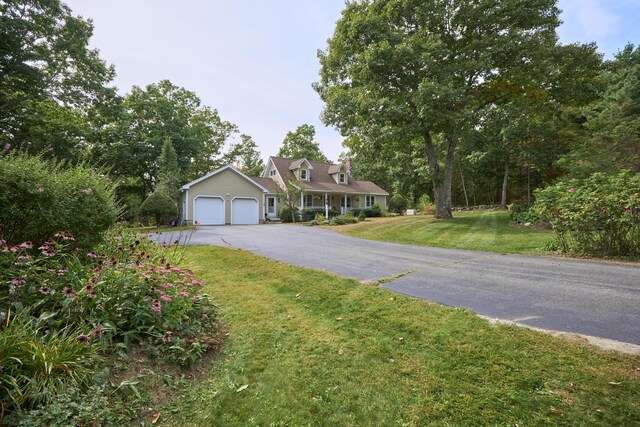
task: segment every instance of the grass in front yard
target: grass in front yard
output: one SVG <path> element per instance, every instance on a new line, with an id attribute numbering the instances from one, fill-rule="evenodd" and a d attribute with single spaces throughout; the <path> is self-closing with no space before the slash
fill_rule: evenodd
<path id="1" fill-rule="evenodd" d="M 223 321 L 228 327 L 228 340 L 220 360 L 213 362 L 205 380 L 189 389 L 185 396 L 165 408 L 161 420 L 170 425 L 223 425 L 227 426 L 292 425 L 515 425 L 565 424 L 576 425 L 638 425 L 640 421 L 640 360 L 634 357 L 600 350 L 580 343 L 563 340 L 513 326 L 491 326 L 469 311 L 445 307 L 397 295 L 377 287 L 313 270 L 289 266 L 242 251 L 215 247 L 194 247 L 187 249 L 187 258 L 218 303 Z"/>
<path id="2" fill-rule="evenodd" d="M 539 253 L 541 247 L 554 238 L 553 231 L 511 225 L 508 211 L 474 211 L 454 213 L 454 220 L 437 220 L 431 217 L 423 216 L 408 216 L 388 218 L 374 218 L 362 223 L 344 226 L 330 227 L 336 231 L 354 237 L 417 245 L 508 253 Z"/>

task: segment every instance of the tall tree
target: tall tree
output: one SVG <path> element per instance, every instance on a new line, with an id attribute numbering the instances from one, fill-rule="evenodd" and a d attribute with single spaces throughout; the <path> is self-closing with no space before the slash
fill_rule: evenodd
<path id="1" fill-rule="evenodd" d="M 163 144 L 161 153 L 158 159 L 158 170 L 156 187 L 156 191 L 163 191 L 173 200 L 177 200 L 178 192 L 181 181 L 181 172 L 176 153 L 171 142 L 168 138 Z"/>
<path id="2" fill-rule="evenodd" d="M 101 144 L 94 146 L 94 158 L 101 163 L 112 165 L 114 175 L 124 179 L 127 188 L 144 198 L 154 189 L 154 179 L 157 175 L 157 160 L 165 141 L 170 140 L 175 150 L 182 175 L 186 179 L 194 179 L 207 173 L 224 164 L 222 149 L 229 137 L 238 131 L 236 126 L 221 119 L 216 110 L 203 106 L 195 93 L 174 85 L 165 79 L 157 84 L 150 84 L 144 89 L 134 86 L 130 93 L 126 95 L 119 110 L 114 107 L 115 128 L 107 127 L 107 134 Z"/>
<path id="3" fill-rule="evenodd" d="M 588 109 L 586 127 L 589 132 L 588 137 L 574 145 L 563 161 L 568 173 L 578 177 L 583 177 L 595 171 L 616 172 L 622 169 L 629 169 L 635 172 L 640 172 L 640 48 L 628 45 L 606 64 L 601 77 L 606 86 L 601 98 Z"/>
<path id="4" fill-rule="evenodd" d="M 49 156 L 67 160 L 75 160 L 78 156 L 75 148 L 87 148 L 82 146 L 88 137 L 89 129 L 86 123 L 88 111 L 113 96 L 116 90 L 105 86 L 115 75 L 113 67 L 106 65 L 95 50 L 89 49 L 88 45 L 93 29 L 91 22 L 71 15 L 71 10 L 58 0 L 5 0 L 0 3 L 0 143 L 14 146 L 30 152 L 44 152 Z"/>
<path id="5" fill-rule="evenodd" d="M 315 136 L 315 129 L 313 125 L 307 124 L 299 125 L 294 132 L 289 131 L 283 141 L 282 145 L 277 154 L 279 156 L 297 159 L 305 158 L 310 161 L 314 161 L 328 163 L 328 159 L 321 151 L 318 143 L 314 140 Z"/>
<path id="6" fill-rule="evenodd" d="M 232 145 L 226 156 L 229 163 L 234 163 L 241 169 L 243 173 L 249 176 L 259 176 L 265 166 L 260 153 L 254 140 L 248 135 L 243 134 L 240 136 L 241 142 Z"/>
<path id="7" fill-rule="evenodd" d="M 322 116 L 324 122 L 335 126 L 346 136 L 358 133 L 369 135 L 383 134 L 390 144 L 407 144 L 415 140 L 421 141 L 428 163 L 433 186 L 437 218 L 451 218 L 451 188 L 454 154 L 460 139 L 478 123 L 477 110 L 482 106 L 525 91 L 527 76 L 539 71 L 540 56 L 555 44 L 555 29 L 559 23 L 555 0 L 405 0 L 365 0 L 348 3 L 324 52 L 319 52 L 322 80 L 314 85 L 326 105 Z"/>

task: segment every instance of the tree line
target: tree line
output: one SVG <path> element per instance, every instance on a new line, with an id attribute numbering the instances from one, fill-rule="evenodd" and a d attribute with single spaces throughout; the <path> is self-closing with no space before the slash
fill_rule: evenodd
<path id="1" fill-rule="evenodd" d="M 322 121 L 341 130 L 356 173 L 414 201 L 429 192 L 436 204 L 436 218 L 450 218 L 453 205 L 531 203 L 532 191 L 562 176 L 584 177 L 596 172 L 639 171 L 640 163 L 640 52 L 629 44 L 612 59 L 604 62 L 594 43 L 561 45 L 558 41 L 559 11 L 555 0 L 485 0 L 471 1 L 449 0 L 370 0 L 348 2 L 324 51 L 319 51 L 322 78 L 314 86 L 325 103 Z"/>
<path id="2" fill-rule="evenodd" d="M 625 46 L 613 59 L 604 61 L 595 44 L 558 44 L 559 11 L 554 0 L 480 0 L 476 1 L 448 0 L 368 1 L 348 2 L 324 51 L 319 52 L 320 80 L 313 85 L 325 104 L 321 119 L 345 135 L 343 157 L 352 156 L 354 173 L 414 202 L 427 193 L 436 203 L 436 216 L 448 218 L 454 205 L 530 203 L 535 190 L 563 176 L 586 177 L 595 172 L 612 172 L 626 168 L 637 174 L 640 166 L 640 52 L 632 45 Z M 184 183 L 232 162 L 249 175 L 258 175 L 265 166 L 254 140 L 201 101 L 195 93 L 165 80 L 142 87 L 135 86 L 123 96 L 111 85 L 116 69 L 100 58 L 98 51 L 88 46 L 93 29 L 91 21 L 73 16 L 69 8 L 58 0 L 6 0 L 0 5 L 0 146 L 76 164 L 84 163 L 109 168 L 111 177 L 118 182 L 118 197 L 126 207 L 125 217 L 133 219 L 145 198 L 156 191 L 162 147 L 168 141 L 175 152 L 177 182 Z M 287 134 L 277 155 L 328 162 L 315 139 L 315 128 L 305 123 Z"/>

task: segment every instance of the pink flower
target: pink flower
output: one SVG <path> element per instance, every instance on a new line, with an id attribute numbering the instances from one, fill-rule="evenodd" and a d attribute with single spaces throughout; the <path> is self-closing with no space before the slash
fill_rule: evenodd
<path id="1" fill-rule="evenodd" d="M 172 300 L 172 298 L 166 295 L 162 295 L 160 299 L 163 301 L 167 302 L 171 302 Z"/>
<path id="2" fill-rule="evenodd" d="M 44 250 L 40 253 L 43 255 L 47 257 L 53 257 L 55 254 L 52 252 L 46 251 L 48 250 Z"/>
<path id="3" fill-rule="evenodd" d="M 87 252 L 87 257 L 93 258 L 97 258 L 97 254 L 96 254 L 93 252 L 89 252 L 88 254 Z"/>
<path id="4" fill-rule="evenodd" d="M 166 321 L 165 323 L 163 323 L 162 327 L 166 329 L 170 328 L 169 327 L 169 325 Z"/>
<path id="5" fill-rule="evenodd" d="M 172 332 L 168 331 L 163 335 L 162 340 L 165 343 L 170 343 L 172 341 L 171 336 Z"/>
<path id="6" fill-rule="evenodd" d="M 11 148 L 11 144 L 7 143 L 4 145 L 4 149 L 6 150 L 10 150 Z"/>
<path id="7" fill-rule="evenodd" d="M 90 188 L 86 189 L 79 190 L 83 193 L 87 195 L 92 194 L 93 190 Z"/>
<path id="8" fill-rule="evenodd" d="M 43 287 L 39 289 L 39 292 L 43 294 L 44 295 L 48 295 L 50 293 L 50 289 L 46 287 Z"/>
<path id="9" fill-rule="evenodd" d="M 95 336 L 99 336 L 103 335 L 104 331 L 104 327 L 101 325 L 99 325 L 98 328 L 95 329 L 90 332 L 91 335 Z"/>
<path id="10" fill-rule="evenodd" d="M 20 279 L 16 278 L 11 281 L 12 285 L 20 285 L 25 283 L 27 282 L 23 279 Z"/>
<path id="11" fill-rule="evenodd" d="M 190 295 L 186 292 L 180 292 L 179 295 L 183 296 L 188 298 L 189 296 Z"/>
<path id="12" fill-rule="evenodd" d="M 57 271 L 57 275 L 59 276 L 63 276 L 67 271 L 66 269 L 58 269 Z"/>
<path id="13" fill-rule="evenodd" d="M 39 187 L 36 191 L 39 193 L 43 193 L 44 192 L 44 188 L 43 187 Z"/>
<path id="14" fill-rule="evenodd" d="M 19 258 L 17 259 L 22 260 L 27 260 L 31 258 L 29 255 L 24 254 L 17 257 Z"/>
<path id="15" fill-rule="evenodd" d="M 19 248 L 27 249 L 31 249 L 33 248 L 33 244 L 29 241 L 25 242 L 24 242 L 18 245 Z"/>
<path id="16" fill-rule="evenodd" d="M 155 301 L 151 306 L 151 310 L 157 313 L 161 313 L 161 302 L 159 301 Z"/>
<path id="17" fill-rule="evenodd" d="M 570 191 L 572 192 L 575 192 L 576 190 L 576 188 L 574 187 L 573 188 L 572 187 Z"/>
<path id="18" fill-rule="evenodd" d="M 63 295 L 65 295 L 67 297 L 71 297 L 73 296 L 75 292 L 72 288 L 66 287 L 64 287 L 63 290 Z"/>
<path id="19" fill-rule="evenodd" d="M 203 319 L 208 319 L 209 317 L 207 313 L 203 313 L 202 316 Z"/>

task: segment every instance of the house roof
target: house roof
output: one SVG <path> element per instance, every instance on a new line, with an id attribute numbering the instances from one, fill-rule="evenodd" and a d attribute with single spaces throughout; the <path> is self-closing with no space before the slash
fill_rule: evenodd
<path id="1" fill-rule="evenodd" d="M 339 172 L 345 166 L 342 164 L 334 164 L 329 167 L 328 172 L 330 174 L 335 174 Z"/>
<path id="2" fill-rule="evenodd" d="M 299 168 L 303 163 L 307 163 L 307 165 L 309 169 L 313 169 L 311 162 L 310 162 L 305 158 L 301 158 L 303 159 L 299 159 L 292 161 L 289 167 L 289 170 L 294 170 Z"/>
<path id="3" fill-rule="evenodd" d="M 267 177 L 261 177 L 251 176 L 253 177 L 248 177 L 263 187 L 267 189 L 269 193 L 277 193 L 279 189 L 279 187 L 277 183 L 271 178 Z"/>
<path id="4" fill-rule="evenodd" d="M 238 170 L 231 165 L 227 165 L 205 175 L 201 177 L 182 186 L 180 190 L 188 190 L 192 186 L 209 178 L 228 169 L 229 169 L 248 181 L 259 188 L 264 192 L 268 192 L 270 191 L 258 182 L 249 177 Z"/>
<path id="5" fill-rule="evenodd" d="M 342 166 L 329 163 L 323 163 L 308 161 L 313 168 L 309 181 L 297 181 L 296 184 L 301 186 L 304 190 L 322 192 L 333 192 L 352 193 L 382 195 L 388 195 L 389 193 L 370 181 L 359 181 L 349 176 L 347 184 L 338 184 L 332 176 L 330 170 L 337 170 L 334 168 Z M 294 159 L 271 156 L 270 159 L 280 175 L 284 179 L 291 178 L 296 179 L 290 171 L 291 164 L 297 160 Z"/>

